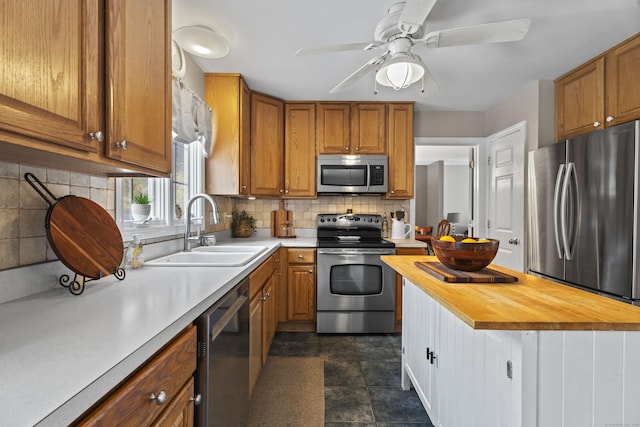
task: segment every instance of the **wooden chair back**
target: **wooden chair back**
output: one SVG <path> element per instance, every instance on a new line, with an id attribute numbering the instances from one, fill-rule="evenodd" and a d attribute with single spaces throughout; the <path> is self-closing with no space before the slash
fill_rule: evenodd
<path id="1" fill-rule="evenodd" d="M 435 238 L 439 238 L 441 237 L 449 234 L 450 230 L 450 224 L 445 218 L 438 223 L 436 234 Z"/>

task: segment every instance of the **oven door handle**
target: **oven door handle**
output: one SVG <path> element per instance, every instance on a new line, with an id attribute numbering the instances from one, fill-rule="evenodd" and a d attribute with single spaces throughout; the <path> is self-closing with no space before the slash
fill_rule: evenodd
<path id="1" fill-rule="evenodd" d="M 317 254 L 330 255 L 335 255 L 339 256 L 344 255 L 395 255 L 395 249 L 369 249 L 365 248 L 353 249 L 332 248 L 330 249 L 317 249 Z"/>

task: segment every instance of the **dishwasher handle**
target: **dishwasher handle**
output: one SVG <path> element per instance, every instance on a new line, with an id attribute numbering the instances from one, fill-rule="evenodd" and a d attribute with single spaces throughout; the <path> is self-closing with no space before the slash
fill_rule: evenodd
<path id="1" fill-rule="evenodd" d="M 236 301 L 227 309 L 225 314 L 218 319 L 211 327 L 211 341 L 213 342 L 218 335 L 222 332 L 224 328 L 229 322 L 237 313 L 241 308 L 248 300 L 248 295 L 243 294 L 238 297 Z"/>

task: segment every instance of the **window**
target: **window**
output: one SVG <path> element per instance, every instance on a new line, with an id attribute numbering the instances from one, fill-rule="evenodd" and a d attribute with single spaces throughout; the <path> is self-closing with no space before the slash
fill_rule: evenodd
<path id="1" fill-rule="evenodd" d="M 159 236 L 176 234 L 184 231 L 187 201 L 194 195 L 204 191 L 204 163 L 205 153 L 202 143 L 197 141 L 190 144 L 173 143 L 173 161 L 171 178 L 116 178 L 116 220 L 126 240 L 134 233 Z M 146 221 L 133 221 L 131 213 L 131 205 L 136 194 L 147 193 L 152 202 L 151 214 Z M 196 219 L 204 217 L 204 208 L 202 200 L 198 200 L 192 208 L 192 217 Z"/>

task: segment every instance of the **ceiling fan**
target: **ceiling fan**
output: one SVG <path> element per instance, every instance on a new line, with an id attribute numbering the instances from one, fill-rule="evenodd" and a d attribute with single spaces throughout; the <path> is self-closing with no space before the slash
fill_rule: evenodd
<path id="1" fill-rule="evenodd" d="M 389 86 L 397 90 L 407 87 L 422 79 L 421 92 L 428 96 L 438 91 L 438 85 L 422 59 L 412 51 L 414 46 L 423 46 L 429 48 L 437 48 L 466 45 L 517 41 L 523 39 L 527 33 L 531 24 L 531 19 L 521 19 L 434 31 L 424 34 L 425 20 L 438 0 L 407 0 L 392 5 L 388 10 L 388 14 L 379 21 L 374 31 L 374 42 L 354 43 L 298 49 L 296 56 L 312 54 L 356 50 L 368 50 L 384 49 L 384 53 L 371 59 L 332 89 L 330 93 L 340 92 L 364 76 L 371 71 L 376 70 L 375 82 L 385 86 Z"/>

